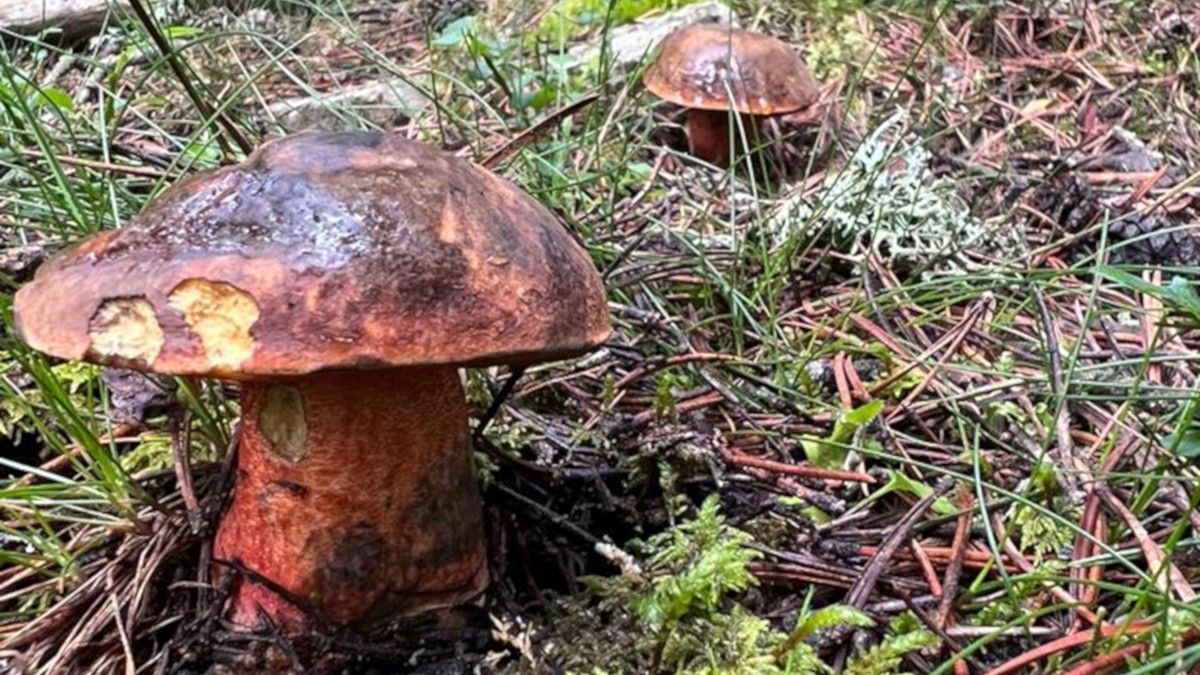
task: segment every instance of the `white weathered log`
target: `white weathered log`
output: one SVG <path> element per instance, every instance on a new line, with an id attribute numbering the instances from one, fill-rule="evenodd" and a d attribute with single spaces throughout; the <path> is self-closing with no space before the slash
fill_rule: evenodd
<path id="1" fill-rule="evenodd" d="M 383 81 L 373 81 L 336 91 L 308 96 L 301 96 L 282 100 L 270 105 L 268 111 L 272 117 L 278 119 L 288 132 L 307 128 L 334 129 L 346 126 L 352 113 L 385 128 L 392 125 L 398 115 L 411 116 L 430 105 L 430 100 L 413 85 L 401 79 L 392 79 Z"/>
<path id="2" fill-rule="evenodd" d="M 619 71 L 637 64 L 652 51 L 657 44 L 674 30 L 690 24 L 708 22 L 724 25 L 738 25 L 737 19 L 727 4 L 716 0 L 711 0 L 683 6 L 675 10 L 648 16 L 631 23 L 613 28 L 608 35 L 608 55 L 615 70 Z M 600 55 L 601 45 L 595 41 L 575 46 L 569 50 L 573 62 L 579 64 L 591 62 Z"/>
<path id="3" fill-rule="evenodd" d="M 92 30 L 100 26 L 111 9 L 128 7 L 126 0 L 0 0 L 0 28 L 18 33 L 33 33 L 48 28 L 60 28 L 65 33 L 74 35 Z"/>

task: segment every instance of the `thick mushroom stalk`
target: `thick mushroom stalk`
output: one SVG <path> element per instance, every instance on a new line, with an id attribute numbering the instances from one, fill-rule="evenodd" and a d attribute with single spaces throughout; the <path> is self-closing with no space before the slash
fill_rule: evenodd
<path id="1" fill-rule="evenodd" d="M 696 108 L 688 111 L 686 121 L 686 128 L 691 153 L 703 160 L 717 166 L 723 166 L 730 160 L 732 148 L 740 148 L 742 144 L 742 132 L 752 147 L 757 144 L 760 132 L 760 118 L 750 114 L 739 114 L 742 130 L 730 129 L 731 112 L 724 110 L 712 110 Z M 731 132 L 733 133 L 731 146 Z"/>
<path id="2" fill-rule="evenodd" d="M 229 619 L 246 627 L 261 627 L 266 619 L 290 632 L 304 627 L 314 608 L 323 619 L 351 626 L 457 604 L 479 595 L 487 584 L 481 505 L 470 450 L 465 401 L 456 369 L 445 367 L 366 371 L 332 371 L 286 381 L 248 384 L 243 390 L 237 471 L 232 503 L 219 526 L 213 554 L 235 573 Z"/>
<path id="3" fill-rule="evenodd" d="M 730 153 L 728 114 L 724 111 L 693 109 L 687 112 L 686 127 L 691 153 L 709 163 L 720 166 L 728 161 Z"/>

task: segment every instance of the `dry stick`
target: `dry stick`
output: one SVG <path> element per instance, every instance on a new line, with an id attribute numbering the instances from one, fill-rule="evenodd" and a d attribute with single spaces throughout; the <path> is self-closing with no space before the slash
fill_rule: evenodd
<path id="1" fill-rule="evenodd" d="M 1180 484 L 1176 483 L 1168 486 L 1166 494 L 1164 498 L 1182 512 L 1186 514 L 1194 531 L 1200 533 L 1200 513 L 1191 508 L 1189 501 L 1189 496 Z"/>
<path id="2" fill-rule="evenodd" d="M 854 406 L 844 368 L 845 352 L 838 351 L 834 356 L 831 365 L 831 369 L 834 379 L 840 402 L 845 410 L 851 410 Z"/>
<path id="3" fill-rule="evenodd" d="M 1183 602 L 1192 603 L 1198 595 L 1175 565 L 1166 559 L 1161 549 L 1153 540 L 1132 511 L 1106 486 L 1095 486 L 1095 492 L 1108 508 L 1121 518 L 1130 529 L 1142 550 L 1152 576 L 1163 591 L 1167 590 L 1166 586 L 1168 583 Z M 1163 581 L 1159 575 L 1165 571 L 1167 579 Z"/>
<path id="4" fill-rule="evenodd" d="M 1099 498 L 1093 488 L 1086 499 L 1081 520 L 1081 533 L 1075 537 L 1074 552 L 1074 560 L 1078 561 L 1089 557 L 1094 554 L 1097 548 L 1091 537 L 1084 535 L 1087 533 L 1099 539 L 1101 514 Z M 1090 606 L 1088 590 L 1090 586 L 1084 583 L 1076 583 L 1072 589 L 1074 594 L 1081 601 Z M 1069 576 L 1083 580 L 1088 579 L 1094 567 L 1103 567 L 1098 565 L 1086 568 L 1073 568 L 1070 572 Z"/>
<path id="5" fill-rule="evenodd" d="M 700 352 L 693 352 L 666 357 L 657 357 L 644 361 L 620 379 L 615 382 L 613 386 L 614 391 L 624 389 L 637 380 L 659 370 L 672 366 L 695 362 L 724 361 L 742 362 L 743 358 L 733 355 L 720 353 Z"/>
<path id="6" fill-rule="evenodd" d="M 941 357 L 928 369 L 927 374 L 915 388 L 905 397 L 888 418 L 887 422 L 894 422 L 901 416 L 907 413 L 908 406 L 933 383 L 934 377 L 957 352 L 966 338 L 973 330 L 978 321 L 987 313 L 989 306 L 995 302 L 989 298 L 973 305 L 960 323 L 946 335 L 953 335 Z"/>
<path id="7" fill-rule="evenodd" d="M 48 473 L 57 473 L 71 464 L 73 460 L 81 460 L 86 453 L 86 447 L 81 444 L 75 444 L 66 451 L 39 465 L 39 469 Z M 110 443 L 139 429 L 141 424 L 133 423 L 127 423 L 114 427 L 111 434 L 103 435 L 96 438 L 98 443 Z M 38 478 L 37 474 L 27 473 L 14 484 L 20 486 L 32 485 Z"/>
<path id="8" fill-rule="evenodd" d="M 472 435 L 472 441 L 477 442 L 481 439 L 488 426 L 512 391 L 525 370 L 523 366 L 513 367 L 509 376 L 494 397 L 478 423 Z"/>
<path id="9" fill-rule="evenodd" d="M 147 167 L 131 165 L 124 165 L 65 155 L 55 156 L 55 160 L 64 164 L 108 172 L 121 173 L 155 179 L 160 179 L 168 176 L 165 172 Z M 33 158 L 44 158 L 46 155 L 40 151 L 31 149 L 25 149 L 24 154 Z"/>
<path id="10" fill-rule="evenodd" d="M 866 602 L 886 567 L 905 541 L 909 539 L 918 521 L 937 499 L 950 489 L 953 484 L 953 479 L 946 475 L 937 482 L 931 492 L 912 506 L 908 511 L 892 528 L 890 532 L 847 593 L 843 604 L 859 609 L 865 606 Z M 834 665 L 835 671 L 840 671 L 846 656 L 845 647 L 838 652 Z M 854 630 L 853 629 L 836 632 L 837 642 L 849 636 Z"/>
<path id="11" fill-rule="evenodd" d="M 680 414 L 702 409 L 725 400 L 719 392 L 708 392 L 675 404 L 675 411 Z M 626 433 L 648 425 L 658 417 L 658 411 L 651 409 L 637 413 L 632 419 L 618 427 L 619 432 Z"/>
<path id="12" fill-rule="evenodd" d="M 961 643 L 946 632 L 945 626 L 938 623 L 936 618 L 930 616 L 915 604 L 910 597 L 905 594 L 901 594 L 901 598 L 909 610 L 948 647 L 955 652 L 964 651 Z M 972 656 L 967 656 L 955 660 L 955 668 L 956 672 L 968 666 L 978 671 L 984 670 L 984 666 Z"/>
<path id="13" fill-rule="evenodd" d="M 1003 553 L 999 561 L 988 551 L 965 547 L 961 555 L 964 566 L 977 567 L 988 565 L 1003 564 L 1006 569 L 1011 569 L 1015 573 L 1019 571 L 1017 567 L 1008 562 Z M 923 553 L 932 563 L 943 564 L 948 563 L 954 553 L 953 548 L 926 546 L 921 548 Z M 857 548 L 857 555 L 868 557 L 876 555 L 880 549 L 877 547 L 864 545 Z M 908 559 L 898 553 L 897 557 Z"/>
<path id="14" fill-rule="evenodd" d="M 532 512 L 544 518 L 567 533 L 590 545 L 593 551 L 608 562 L 612 567 L 626 574 L 636 575 L 641 573 L 641 565 L 638 558 L 608 541 L 603 540 L 571 522 L 567 517 L 542 505 L 517 491 L 498 482 L 493 482 L 488 489 L 496 491 Z"/>
<path id="15" fill-rule="evenodd" d="M 1128 658 L 1136 657 L 1148 647 L 1148 643 L 1142 642 L 1095 657 L 1071 669 L 1064 675 L 1093 675 L 1107 671 L 1121 664 Z"/>
<path id="16" fill-rule="evenodd" d="M 856 608 L 863 607 L 884 569 L 900 547 L 910 536 L 918 521 L 937 499 L 950 489 L 953 484 L 953 478 L 943 477 L 935 485 L 931 492 L 911 507 L 902 519 L 894 525 L 891 531 L 879 548 L 876 554 L 864 568 L 862 574 L 847 594 L 845 603 Z"/>
<path id="17" fill-rule="evenodd" d="M 1051 372 L 1051 392 L 1058 401 L 1054 428 L 1059 466 L 1064 470 L 1054 472 L 1060 484 L 1074 503 L 1083 503 L 1084 495 L 1075 479 L 1075 472 L 1079 471 L 1088 477 L 1088 472 L 1075 455 L 1067 411 L 1065 388 L 1059 351 L 1060 343 L 1056 329 L 1040 289 L 1035 284 L 1030 288 L 1039 314 Z"/>
<path id="18" fill-rule="evenodd" d="M 726 462 L 759 469 L 771 472 L 808 478 L 854 482 L 873 484 L 877 481 L 870 475 L 858 472 L 797 465 L 752 456 L 733 450 L 722 448 L 721 453 Z"/>
<path id="19" fill-rule="evenodd" d="M 910 547 L 921 568 L 922 572 L 930 591 L 931 595 L 938 597 L 942 596 L 943 590 L 942 585 L 931 560 L 917 540 L 910 540 Z"/>
<path id="20" fill-rule="evenodd" d="M 851 356 L 848 353 L 843 364 L 845 376 L 852 396 L 855 400 L 864 402 L 870 400 L 870 395 L 867 391 L 864 384 L 858 374 Z"/>
<path id="21" fill-rule="evenodd" d="M 878 339 L 899 356 L 909 360 L 909 363 L 898 371 L 870 387 L 869 392 L 873 395 L 889 389 L 914 369 L 925 370 L 922 364 L 944 346 L 949 345 L 943 358 L 939 360 L 939 364 L 951 355 L 956 352 L 962 339 L 971 332 L 978 320 L 986 314 L 987 304 L 979 303 L 973 306 L 959 323 L 944 334 L 916 357 L 909 357 L 909 351 L 897 343 L 878 326 L 864 318 L 856 316 L 851 317 L 860 327 Z M 887 339 L 883 339 L 882 335 L 887 335 Z"/>
<path id="22" fill-rule="evenodd" d="M 817 585 L 835 588 L 843 588 L 848 589 L 853 583 L 855 576 L 849 573 L 837 574 L 818 568 L 811 568 L 792 563 L 763 563 L 759 562 L 747 564 L 747 570 L 761 581 L 768 581 L 778 583 L 782 581 L 795 582 L 801 582 L 807 585 Z"/>
<path id="23" fill-rule="evenodd" d="M 1032 575 L 1035 571 L 1035 567 L 1020 551 L 1002 526 L 998 514 L 993 513 L 991 517 L 993 530 L 1002 535 L 1004 551 L 1023 573 Z M 1072 607 L 1077 616 L 1085 621 L 1090 625 L 1101 623 L 1101 619 L 1093 612 L 1082 604 L 1066 590 L 1046 580 L 1041 585 L 1045 588 L 1061 602 Z M 1111 624 L 1102 624 L 1107 628 Z"/>
<path id="24" fill-rule="evenodd" d="M 957 593 L 962 569 L 965 546 L 971 519 L 970 497 L 968 493 L 960 501 L 964 507 L 963 513 L 959 515 L 951 547 L 951 554 L 942 584 L 943 590 L 934 619 L 939 629 L 944 629 L 950 617 L 954 599 Z"/>
<path id="25" fill-rule="evenodd" d="M 1098 536 L 1102 524 L 1098 498 L 1089 483 L 1089 493 L 1086 500 L 1080 522 L 1080 530 Z M 1119 415 L 1113 413 L 1108 418 L 1086 453 L 1088 457 L 1093 457 L 1105 439 L 1115 428 Z M 1073 559 L 1077 561 L 1089 557 L 1096 548 L 1092 540 L 1081 533 L 1075 539 Z M 1131 443 L 1131 437 L 1125 436 L 1129 440 L 1119 442 L 1107 459 L 1101 471 L 1108 472 L 1115 466 Z M 1094 587 L 1083 584 L 1077 584 L 1073 591 L 1086 605 L 1090 606 L 1088 589 Z M 1098 568 L 1102 570 L 1101 564 L 1089 569 L 1071 569 L 1069 576 L 1087 579 Z"/>
<path id="26" fill-rule="evenodd" d="M 532 142 L 547 132 L 560 121 L 594 102 L 599 98 L 599 94 L 590 94 L 578 100 L 552 112 L 546 117 L 531 127 L 522 132 L 485 158 L 481 163 L 484 168 L 493 169 L 518 150 Z"/>
<path id="27" fill-rule="evenodd" d="M 161 31 L 156 22 L 147 11 L 141 0 L 130 0 L 130 5 L 149 35 L 194 104 L 204 117 L 210 119 L 215 118 L 225 131 L 230 136 L 243 152 L 250 153 L 254 147 L 224 112 L 215 113 L 201 94 L 196 89 L 171 45 Z M 219 135 L 216 140 L 221 146 L 226 155 L 232 154 L 223 139 Z"/>
<path id="28" fill-rule="evenodd" d="M 1147 631 L 1155 627 L 1156 623 L 1152 621 L 1140 621 L 1124 626 L 1103 625 L 1097 630 L 1080 631 L 1049 642 L 1013 658 L 988 672 L 986 675 L 1005 675 L 1016 672 L 1045 658 L 1091 642 L 1098 632 L 1101 637 L 1106 638 L 1116 635 L 1136 635 Z"/>
<path id="29" fill-rule="evenodd" d="M 191 411 L 179 406 L 168 413 L 171 451 L 175 461 L 173 462 L 175 474 L 186 510 L 189 527 L 193 534 L 200 534 L 202 526 L 201 509 L 195 491 L 190 459 L 190 431 Z"/>

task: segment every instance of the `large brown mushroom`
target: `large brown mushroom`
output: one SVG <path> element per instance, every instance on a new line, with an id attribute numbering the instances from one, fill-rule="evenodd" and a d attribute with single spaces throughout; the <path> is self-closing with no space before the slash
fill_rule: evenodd
<path id="1" fill-rule="evenodd" d="M 168 190 L 125 228 L 93 236 L 48 262 L 15 297 L 16 326 L 28 344 L 53 356 L 169 374 L 242 380 L 235 493 L 215 535 L 214 556 L 235 571 L 229 619 L 252 629 L 264 615 L 289 633 L 305 629 L 312 608 L 328 620 L 355 627 L 473 600 L 488 584 L 481 502 L 473 466 L 459 366 L 520 365 L 582 354 L 611 334 L 603 286 L 591 260 L 549 211 L 495 174 L 429 146 L 388 133 L 346 132 L 295 135 L 264 144 L 243 163 L 181 182 Z"/>
<path id="2" fill-rule="evenodd" d="M 695 24 L 672 31 L 660 44 L 658 57 L 643 75 L 643 84 L 658 97 L 687 108 L 686 130 L 692 154 L 711 163 L 723 166 L 730 158 L 731 113 L 740 114 L 744 130 L 753 139 L 757 137 L 761 117 L 793 112 L 811 106 L 818 97 L 818 85 L 795 50 L 776 38 L 747 30 L 708 24 Z"/>

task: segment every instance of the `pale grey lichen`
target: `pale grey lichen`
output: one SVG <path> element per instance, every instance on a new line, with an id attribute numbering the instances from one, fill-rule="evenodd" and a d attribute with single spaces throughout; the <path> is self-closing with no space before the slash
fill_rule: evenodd
<path id="1" fill-rule="evenodd" d="M 766 221 L 777 243 L 807 233 L 830 231 L 847 254 L 860 256 L 873 251 L 892 266 L 923 269 L 924 274 L 958 274 L 1022 259 L 1027 252 L 1023 233 L 1009 224 L 983 221 L 972 214 L 951 178 L 934 176 L 930 166 L 931 154 L 914 135 L 904 131 L 907 113 L 902 110 L 888 118 L 864 140 L 845 167 L 831 171 L 813 200 L 798 196 L 784 200 Z"/>

